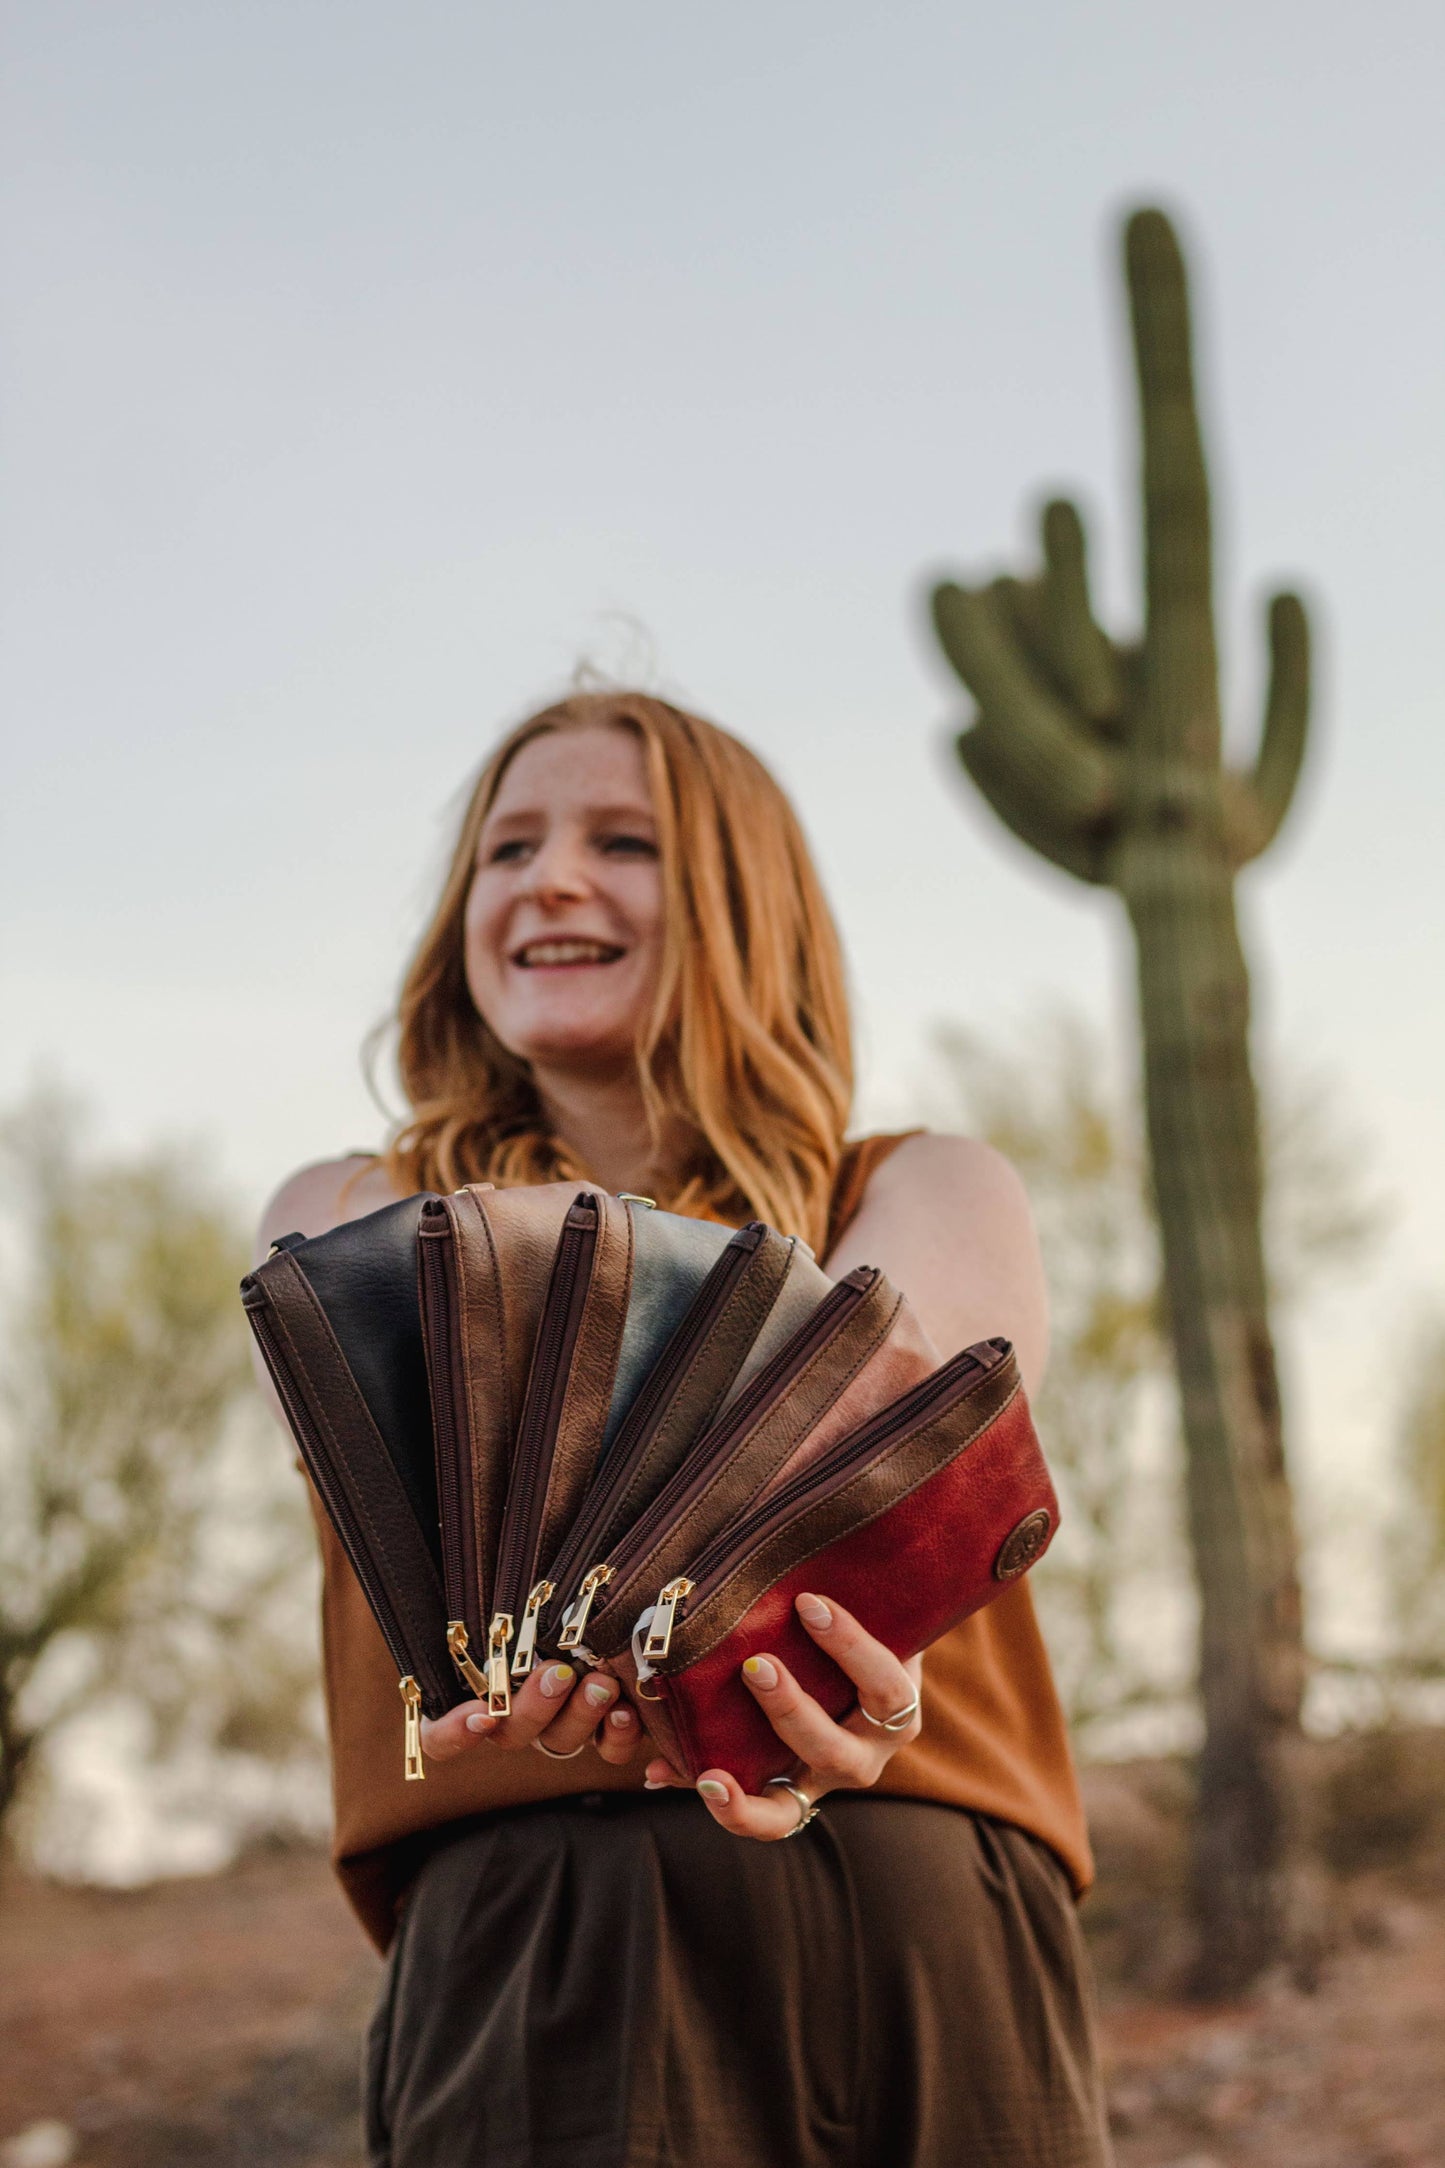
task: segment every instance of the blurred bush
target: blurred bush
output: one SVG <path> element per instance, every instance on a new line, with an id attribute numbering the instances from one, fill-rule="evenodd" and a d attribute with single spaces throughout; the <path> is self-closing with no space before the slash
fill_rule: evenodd
<path id="1" fill-rule="evenodd" d="M 80 1108 L 61 1091 L 42 1089 L 0 1124 L 6 1278 L 0 1404 L 0 1830 L 11 1843 L 39 1837 L 54 1820 L 61 1744 L 88 1720 L 129 1714 L 124 1751 L 146 1767 L 171 1808 L 247 1833 L 251 1827 L 314 1821 L 320 1761 L 311 1539 L 302 1493 L 255 1394 L 237 1288 L 248 1246 L 236 1216 L 185 1155 L 165 1149 L 109 1156 L 88 1146 Z"/>
<path id="2" fill-rule="evenodd" d="M 1390 1587 L 1403 1666 L 1417 1675 L 1445 1679 L 1445 1321 L 1436 1320 L 1420 1343 L 1399 1442 L 1402 1506 L 1391 1544 Z"/>

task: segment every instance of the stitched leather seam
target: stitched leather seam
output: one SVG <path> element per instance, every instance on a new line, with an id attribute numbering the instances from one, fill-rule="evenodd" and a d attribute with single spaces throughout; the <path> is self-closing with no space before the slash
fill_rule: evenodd
<path id="1" fill-rule="evenodd" d="M 636 1570 L 625 1585 L 613 1595 L 592 1633 L 592 1645 L 601 1653 L 611 1653 L 632 1630 L 632 1606 L 637 1596 L 658 1580 L 658 1560 L 685 1562 L 700 1546 L 689 1533 L 713 1500 L 718 1488 L 734 1470 L 747 1445 L 773 1429 L 788 1430 L 784 1419 L 817 1371 L 838 1345 L 835 1339 L 817 1352 L 782 1396 L 740 1444 L 737 1452 L 721 1465 L 683 1519 L 673 1525 L 660 1540 L 652 1561 Z M 882 1278 L 875 1285 L 893 1298 L 884 1318 L 875 1328 L 851 1366 L 813 1418 L 819 1422 L 836 1403 L 887 1336 L 902 1305 L 902 1296 Z M 773 1472 L 798 1440 L 790 1436 L 788 1446 L 776 1457 L 768 1474 Z M 857 1328 L 857 1313 L 851 1322 Z"/>
<path id="2" fill-rule="evenodd" d="M 657 1424 L 647 1457 L 637 1466 L 614 1506 L 608 1525 L 623 1530 L 650 1499 L 634 1511 L 632 1501 L 656 1470 L 658 1448 L 667 1442 L 680 1417 L 691 1434 L 700 1437 L 739 1371 L 781 1288 L 791 1253 L 791 1243 L 784 1245 L 781 1258 L 765 1244 L 745 1270 L 729 1304 L 710 1333 L 701 1342 Z M 705 1362 L 715 1366 L 721 1361 L 728 1365 L 727 1374 L 706 1384 L 707 1404 L 702 1411 L 687 1408 L 684 1397 Z M 771 1289 L 754 1271 L 761 1258 L 775 1268 Z M 671 1452 L 662 1453 L 665 1464 Z"/>
<path id="3" fill-rule="evenodd" d="M 567 1529 L 554 1526 L 560 1515 L 571 1524 L 592 1468 L 587 1454 L 595 1454 L 620 1356 L 634 1265 L 634 1235 L 630 1211 L 606 1193 L 597 1191 L 601 1216 L 597 1249 L 563 1401 L 539 1528 L 538 1561 L 554 1554 Z M 606 1395 L 598 1391 L 598 1379 L 606 1380 Z M 595 1335 L 599 1343 L 594 1351 L 590 1344 Z M 620 1270 L 616 1252 L 621 1240 Z"/>
<path id="4" fill-rule="evenodd" d="M 309 1413 L 331 1442 L 333 1466 L 369 1536 L 375 1565 L 396 1611 L 415 1639 L 420 1668 L 430 1668 L 433 1660 L 425 1623 L 416 1614 L 405 1586 L 397 1580 L 386 1545 L 365 1492 L 358 1483 L 321 1394 L 315 1390 L 309 1365 L 281 1304 L 273 1304 L 273 1313 L 292 1357 L 293 1374 L 306 1382 Z M 394 1506 L 415 1526 L 411 1508 L 371 1417 L 318 1299 L 300 1266 L 287 1256 L 286 1273 L 310 1314 L 309 1321 L 318 1334 L 323 1357 L 338 1368 L 343 1392 L 354 1398 L 363 1419 L 357 1426 L 363 1439 L 369 1429 L 376 1441 L 379 1478 L 385 1488 L 395 1487 Z M 409 1562 L 435 1583 L 435 1568 L 418 1529 L 417 1538 L 420 1556 Z M 438 1619 L 446 1606 L 439 1586 L 435 1587 Z"/>

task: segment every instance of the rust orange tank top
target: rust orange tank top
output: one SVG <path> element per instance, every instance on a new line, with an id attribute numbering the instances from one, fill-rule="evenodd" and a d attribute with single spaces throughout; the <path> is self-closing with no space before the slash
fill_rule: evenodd
<path id="1" fill-rule="evenodd" d="M 480 1751 L 454 1763 L 429 1767 L 425 1784 L 405 1783 L 399 1753 L 400 1709 L 394 1665 L 330 1523 L 312 1496 L 323 1564 L 323 1672 L 332 1760 L 334 1817 L 333 1860 L 347 1896 L 377 1948 L 388 1947 L 403 1894 L 431 1831 L 479 1812 L 584 1792 L 641 1790 L 646 1756 L 619 1770 L 590 1755 L 559 1764 L 535 1754 Z M 1092 1880 L 1092 1860 L 1065 1724 L 1026 1582 L 1018 1582 L 940 1641 L 924 1656 L 922 1736 L 892 1758 L 878 1790 L 964 1807 L 1013 1823 L 1044 1841 L 1061 1860 L 1080 1894 Z M 829 1249 L 859 1208 L 869 1178 L 903 1137 L 877 1135 L 847 1147 L 835 1189 Z"/>

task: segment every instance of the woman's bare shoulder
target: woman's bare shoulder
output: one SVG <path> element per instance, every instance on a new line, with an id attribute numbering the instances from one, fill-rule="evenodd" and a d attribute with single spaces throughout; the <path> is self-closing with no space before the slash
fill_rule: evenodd
<path id="1" fill-rule="evenodd" d="M 394 1201 L 397 1194 L 379 1157 L 360 1152 L 303 1167 L 281 1184 L 264 1209 L 257 1234 L 256 1255 L 263 1258 L 277 1238 L 293 1231 L 311 1237 Z"/>
<path id="2" fill-rule="evenodd" d="M 982 1216 L 996 1232 L 1032 1224 L 1026 1189 L 1013 1164 L 994 1147 L 975 1139 L 946 1133 L 920 1132 L 907 1137 L 874 1169 L 864 1191 L 864 1202 L 932 1213 L 963 1209 L 975 1227 Z"/>
<path id="3" fill-rule="evenodd" d="M 1047 1303 L 1037 1242 L 1024 1184 L 1004 1155 L 978 1141 L 955 1136 L 918 1133 L 902 1142 L 873 1171 L 856 1216 L 846 1229 L 827 1268 L 836 1277 L 857 1264 L 877 1264 L 906 1293 L 937 1347 L 945 1354 L 1000 1332 L 1015 1342 L 1026 1381 L 1032 1388 L 1042 1370 L 1047 1341 Z"/>

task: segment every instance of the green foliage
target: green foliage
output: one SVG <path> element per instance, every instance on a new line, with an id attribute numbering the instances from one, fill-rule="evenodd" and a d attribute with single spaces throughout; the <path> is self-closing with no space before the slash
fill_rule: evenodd
<path id="1" fill-rule="evenodd" d="M 128 1705 L 146 1715 L 154 1757 L 171 1763 L 208 1752 L 241 1752 L 284 1760 L 316 1745 L 307 1717 L 315 1666 L 308 1537 L 300 1491 L 260 1414 L 236 1290 L 246 1243 L 232 1216 L 181 1158 L 165 1151 L 102 1160 L 83 1151 L 78 1110 L 56 1094 L 38 1094 L 1 1128 L 12 1283 L 6 1303 L 4 1389 L 0 1402 L 0 1819 L 40 1796 L 45 1747 L 83 1714 Z"/>

